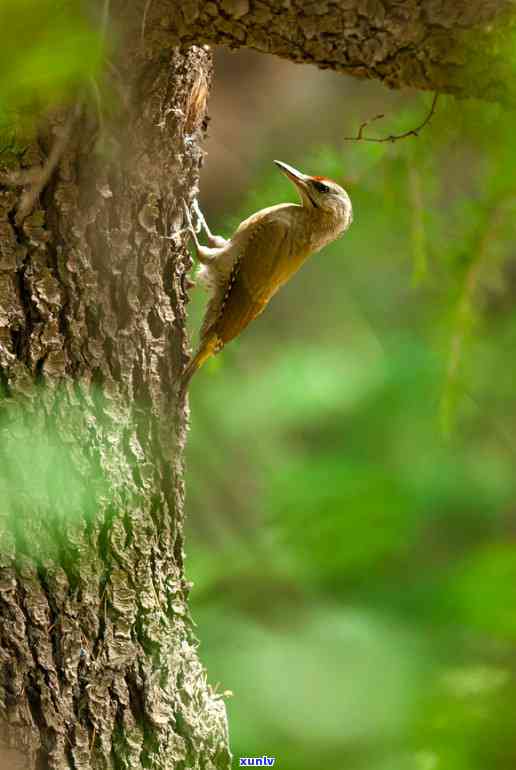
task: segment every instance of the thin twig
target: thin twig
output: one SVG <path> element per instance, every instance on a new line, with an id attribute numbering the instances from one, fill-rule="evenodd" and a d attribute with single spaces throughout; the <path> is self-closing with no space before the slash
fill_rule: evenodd
<path id="1" fill-rule="evenodd" d="M 99 127 L 99 133 L 102 134 L 104 129 L 104 124 L 102 106 L 102 98 L 100 89 L 97 81 L 94 76 L 90 76 L 89 81 L 94 97 L 97 110 L 97 114 Z M 101 20 L 100 33 L 101 42 L 105 53 L 107 48 L 106 43 L 109 23 L 110 11 L 110 0 L 104 0 Z"/>
<path id="2" fill-rule="evenodd" d="M 393 143 L 399 140 L 412 136 L 417 137 L 422 129 L 428 124 L 435 112 L 436 105 L 438 100 L 439 93 L 435 92 L 430 109 L 424 120 L 420 125 L 401 134 L 395 135 L 391 135 L 381 138 L 363 136 L 364 129 L 373 122 L 384 117 L 383 113 L 364 122 L 360 125 L 358 133 L 355 137 L 344 137 L 344 141 L 359 141 L 381 143 L 389 142 Z"/>
<path id="3" fill-rule="evenodd" d="M 0 185 L 8 187 L 17 187 L 30 185 L 30 189 L 24 192 L 17 210 L 16 221 L 20 225 L 31 211 L 37 198 L 48 182 L 60 160 L 70 138 L 72 128 L 75 121 L 79 116 L 82 105 L 82 99 L 79 99 L 70 113 L 60 135 L 56 138 L 46 162 L 43 166 L 12 172 L 5 174 L 0 174 Z M 104 0 L 101 22 L 101 41 L 105 43 L 109 23 L 110 5 L 110 0 Z M 102 127 L 101 101 L 99 88 L 94 78 L 90 78 L 90 83 L 95 96 L 99 117 L 99 123 Z"/>
<path id="4" fill-rule="evenodd" d="M 147 15 L 151 5 L 152 0 L 146 0 L 146 2 L 143 13 L 141 25 L 141 48 L 143 52 L 145 48 L 145 34 Z"/>
<path id="5" fill-rule="evenodd" d="M 90 84 L 93 94 L 95 102 L 97 113 L 99 133 L 101 136 L 104 132 L 104 120 L 102 106 L 102 98 L 99 86 L 95 78 L 91 77 L 89 80 Z"/>
<path id="6" fill-rule="evenodd" d="M 17 224 L 21 224 L 32 210 L 36 200 L 49 181 L 62 156 L 70 138 L 73 126 L 80 112 L 82 104 L 80 100 L 70 112 L 61 133 L 56 139 L 53 145 L 50 153 L 44 166 L 37 170 L 29 169 L 28 173 L 35 174 L 32 181 L 29 189 L 23 193 L 17 210 L 16 219 Z"/>
<path id="7" fill-rule="evenodd" d="M 101 22 L 101 39 L 103 44 L 105 43 L 107 36 L 107 32 L 109 23 L 110 11 L 110 0 L 104 0 Z"/>
<path id="8" fill-rule="evenodd" d="M 385 117 L 383 113 L 375 116 L 365 121 L 360 125 L 358 133 L 356 137 L 344 137 L 344 141 L 371 141 L 367 138 L 363 138 L 363 132 L 366 127 L 372 123 L 376 121 Z M 372 140 L 375 141 L 384 141 L 382 140 Z"/>

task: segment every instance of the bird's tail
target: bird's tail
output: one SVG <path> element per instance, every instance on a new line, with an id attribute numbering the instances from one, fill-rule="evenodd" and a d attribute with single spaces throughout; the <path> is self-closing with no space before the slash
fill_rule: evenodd
<path id="1" fill-rule="evenodd" d="M 181 380 L 181 392 L 185 394 L 191 379 L 195 373 L 205 362 L 209 358 L 216 353 L 219 342 L 218 337 L 215 334 L 204 341 L 183 372 Z"/>

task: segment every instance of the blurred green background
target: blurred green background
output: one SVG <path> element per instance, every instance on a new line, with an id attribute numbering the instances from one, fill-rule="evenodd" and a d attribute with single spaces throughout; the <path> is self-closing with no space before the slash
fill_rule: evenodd
<path id="1" fill-rule="evenodd" d="M 344 237 L 311 259 L 260 319 L 194 378 L 191 389 L 191 430 L 188 448 L 188 577 L 194 581 L 193 613 L 209 678 L 227 700 L 234 757 L 268 754 L 285 770 L 486 770 L 506 770 L 515 766 L 516 534 L 514 477 L 516 408 L 516 255 L 514 251 L 516 115 L 495 105 L 440 97 L 435 116 L 418 138 L 383 144 L 345 142 L 364 119 L 386 112 L 366 133 L 380 137 L 417 126 L 431 107 L 431 94 L 389 93 L 377 83 L 363 82 L 257 55 L 218 53 L 206 159 L 199 198 L 213 230 L 229 235 L 238 221 L 260 207 L 295 199 L 295 191 L 271 163 L 276 157 L 311 173 L 329 175 L 347 187 L 354 205 L 354 224 Z M 28 119 L 49 101 L 63 101 L 81 85 L 94 103 L 101 52 L 100 37 L 73 4 L 56 4 L 48 0 L 0 0 L 0 27 L 11 30 L 0 52 L 0 158 L 2 169 L 22 154 Z M 199 327 L 205 296 L 197 290 L 191 305 L 191 333 Z"/>
<path id="2" fill-rule="evenodd" d="M 102 35 L 99 31 L 100 16 L 91 5 L 87 15 L 85 4 L 78 0 L 0 0 L 0 29 L 3 33 L 0 49 L 0 168 L 7 168 L 23 154 L 39 119 L 49 105 L 61 104 L 77 97 L 78 89 L 83 98 L 95 99 L 97 86 L 94 77 L 99 74 L 103 45 Z"/>
<path id="3" fill-rule="evenodd" d="M 310 173 L 328 175 L 346 186 L 354 204 L 354 224 L 344 237 L 311 259 L 254 324 L 192 380 L 187 492 L 189 538 L 187 572 L 195 585 L 192 598 L 203 660 L 220 691 L 227 691 L 232 747 L 236 757 L 271 755 L 284 770 L 313 770 L 324 767 L 377 770 L 505 770 L 516 765 L 514 654 L 516 650 L 516 556 L 514 506 L 516 343 L 514 221 L 516 210 L 516 116 L 494 105 L 440 97 L 434 118 L 419 136 L 391 144 L 345 142 L 362 121 L 384 111 L 386 118 L 369 126 L 366 136 L 387 136 L 419 125 L 430 109 L 432 94 L 390 93 L 379 86 L 255 55 L 218 53 L 209 142 L 199 199 L 212 229 L 228 236 L 238 222 L 258 208 L 297 198 L 294 190 L 270 162 L 277 157 Z M 194 291 L 192 333 L 199 327 L 205 297 Z"/>

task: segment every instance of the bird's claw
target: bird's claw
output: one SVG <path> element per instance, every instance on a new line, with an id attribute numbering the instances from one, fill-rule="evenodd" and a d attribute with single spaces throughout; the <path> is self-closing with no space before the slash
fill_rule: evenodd
<path id="1" fill-rule="evenodd" d="M 196 285 L 195 281 L 190 278 L 189 276 L 185 276 L 184 283 L 186 291 L 192 289 L 196 287 Z"/>
<path id="2" fill-rule="evenodd" d="M 195 227 L 192 220 L 191 212 L 185 199 L 182 200 L 187 223 L 187 229 L 196 234 L 200 233 L 202 228 L 205 224 L 205 220 L 200 209 L 198 202 L 195 197 L 191 204 L 191 209 L 195 214 L 197 221 Z"/>
<path id="3" fill-rule="evenodd" d="M 182 231 L 187 231 L 191 233 L 191 234 L 195 233 L 195 229 L 194 229 L 191 217 L 189 208 L 185 200 L 182 200 L 183 208 L 186 220 L 186 227 Z"/>
<path id="4" fill-rule="evenodd" d="M 204 216 L 200 208 L 199 203 L 197 198 L 194 198 L 192 204 L 192 208 L 197 218 L 197 222 L 196 233 L 200 233 L 203 227 L 207 230 L 207 224 Z"/>

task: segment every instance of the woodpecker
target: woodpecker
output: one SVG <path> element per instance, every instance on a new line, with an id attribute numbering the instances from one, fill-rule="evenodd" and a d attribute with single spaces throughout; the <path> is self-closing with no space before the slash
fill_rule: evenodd
<path id="1" fill-rule="evenodd" d="M 185 203 L 187 228 L 194 242 L 199 263 L 197 279 L 211 294 L 200 332 L 200 345 L 183 373 L 182 388 L 186 389 L 191 378 L 207 359 L 216 354 L 262 312 L 279 288 L 294 275 L 308 257 L 343 234 L 352 222 L 352 205 L 347 192 L 335 182 L 325 177 L 307 175 L 279 160 L 273 161 L 295 186 L 301 199 L 301 204 L 280 204 L 260 210 L 242 222 L 229 240 L 212 234 L 197 206 L 198 221 L 207 235 L 208 247 L 200 244 Z"/>

